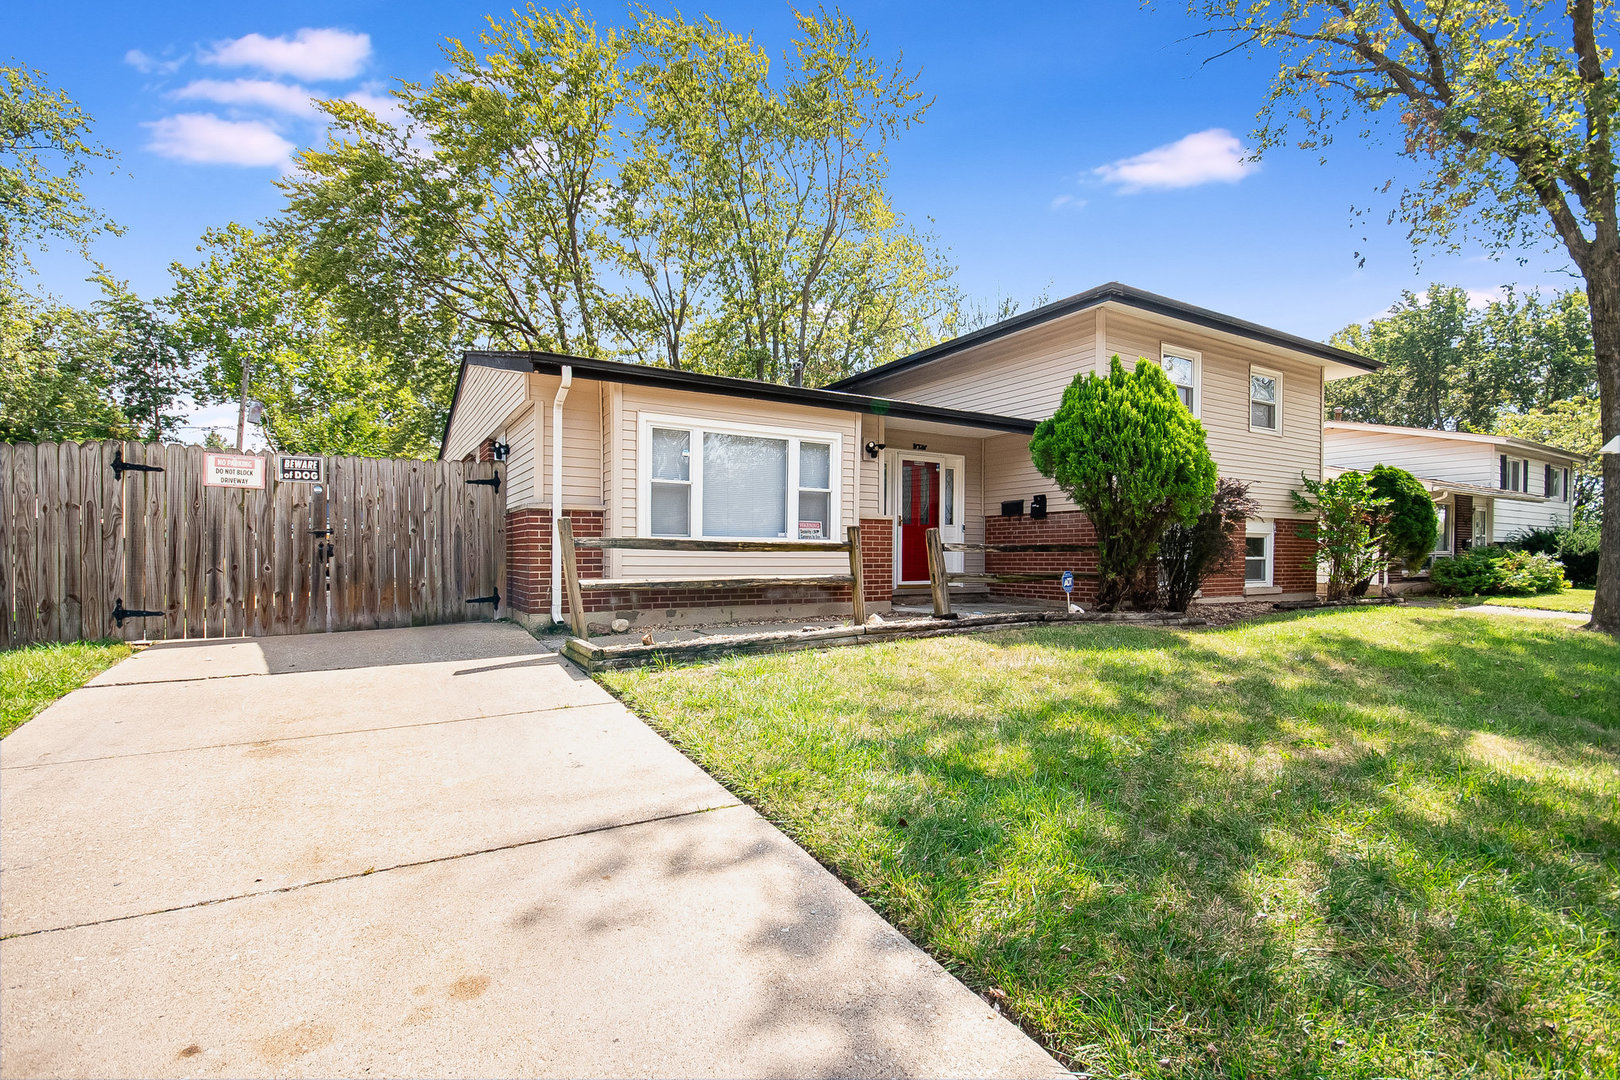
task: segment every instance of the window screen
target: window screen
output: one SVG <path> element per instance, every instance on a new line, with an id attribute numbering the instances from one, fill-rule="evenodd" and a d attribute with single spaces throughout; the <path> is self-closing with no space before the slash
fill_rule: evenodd
<path id="1" fill-rule="evenodd" d="M 1248 583 L 1267 583 L 1269 576 L 1269 565 L 1268 555 L 1269 537 L 1263 535 L 1259 536 L 1246 536 L 1245 541 L 1245 578 Z"/>
<path id="2" fill-rule="evenodd" d="M 703 465 L 702 504 L 704 536 L 718 537 L 786 537 L 788 441 L 710 432 L 703 434 Z"/>

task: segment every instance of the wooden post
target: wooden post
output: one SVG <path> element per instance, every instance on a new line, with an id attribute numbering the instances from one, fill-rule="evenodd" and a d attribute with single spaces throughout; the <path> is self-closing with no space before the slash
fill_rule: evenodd
<path id="1" fill-rule="evenodd" d="M 575 636 L 588 641 L 586 614 L 583 608 L 571 520 L 565 516 L 558 516 L 557 529 L 568 603 L 570 624 Z"/>
<path id="2" fill-rule="evenodd" d="M 927 530 L 925 537 L 931 589 L 935 616 L 943 618 L 951 616 L 951 605 L 948 588 L 948 581 L 943 546 L 939 529 L 932 528 Z"/>
<path id="3" fill-rule="evenodd" d="M 863 592 L 864 586 L 861 541 L 861 531 L 859 526 L 849 526 L 847 530 L 852 583 L 852 605 L 855 626 L 865 625 L 866 617 Z"/>

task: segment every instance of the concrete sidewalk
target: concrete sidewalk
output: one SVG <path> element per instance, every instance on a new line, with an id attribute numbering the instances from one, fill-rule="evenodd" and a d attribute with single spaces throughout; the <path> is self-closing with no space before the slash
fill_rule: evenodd
<path id="1" fill-rule="evenodd" d="M 466 625 L 151 648 L 107 672 L 0 742 L 0 1073 L 9 1076 L 325 1075 L 1064 1076 L 1053 1060 L 881 919 L 814 861 L 584 677 L 514 626 Z"/>

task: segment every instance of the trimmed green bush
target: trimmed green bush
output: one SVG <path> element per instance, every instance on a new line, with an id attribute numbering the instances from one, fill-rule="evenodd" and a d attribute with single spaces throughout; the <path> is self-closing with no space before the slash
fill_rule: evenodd
<path id="1" fill-rule="evenodd" d="M 1191 525 L 1211 505 L 1218 475 L 1200 422 L 1183 406 L 1172 384 L 1157 364 L 1144 360 L 1129 374 L 1116 354 L 1106 378 L 1089 372 L 1074 377 L 1054 415 L 1038 425 L 1029 443 L 1033 464 L 1091 518 L 1099 544 L 1099 610 L 1115 608 L 1156 557 L 1161 536 L 1173 524 Z"/>
<path id="2" fill-rule="evenodd" d="M 1562 564 L 1550 555 L 1492 547 L 1473 548 L 1451 558 L 1436 559 L 1429 574 L 1436 590 L 1443 595 L 1500 595 L 1525 596 L 1562 591 L 1567 585 Z"/>
<path id="3" fill-rule="evenodd" d="M 1376 497 L 1390 500 L 1385 510 L 1389 516 L 1383 527 L 1382 540 L 1385 552 L 1392 562 L 1402 564 L 1412 571 L 1421 566 L 1434 550 L 1439 539 L 1440 523 L 1434 501 L 1421 481 L 1408 471 L 1396 467 L 1378 464 L 1368 472 L 1368 486 Z"/>

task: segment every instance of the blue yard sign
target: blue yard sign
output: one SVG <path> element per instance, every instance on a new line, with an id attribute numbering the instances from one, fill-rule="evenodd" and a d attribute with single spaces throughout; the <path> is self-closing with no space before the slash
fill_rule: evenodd
<path id="1" fill-rule="evenodd" d="M 1074 578 L 1072 571 L 1065 570 L 1061 579 L 1061 585 L 1066 594 L 1072 593 Z"/>

